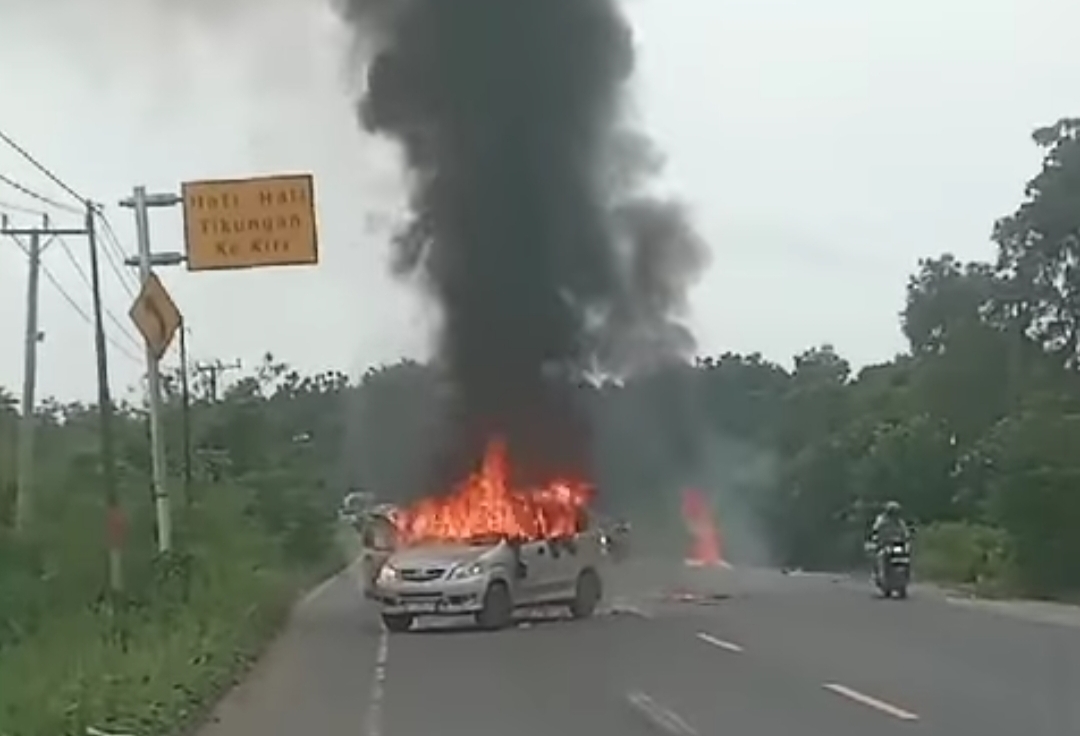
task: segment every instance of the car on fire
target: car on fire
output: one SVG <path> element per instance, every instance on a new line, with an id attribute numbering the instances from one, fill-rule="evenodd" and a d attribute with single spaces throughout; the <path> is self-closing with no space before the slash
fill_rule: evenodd
<path id="1" fill-rule="evenodd" d="M 485 629 L 502 629 L 511 623 L 515 611 L 522 608 L 566 606 L 575 618 L 591 617 L 604 593 L 600 571 L 603 554 L 601 534 L 587 512 L 593 489 L 583 481 L 554 480 L 537 487 L 513 487 L 506 444 L 498 439 L 490 443 L 478 469 L 456 485 L 450 493 L 420 498 L 403 508 L 386 508 L 384 528 L 393 530 L 390 548 L 373 551 L 370 583 L 365 594 L 379 604 L 385 628 L 397 632 L 409 630 L 420 616 L 471 616 Z"/>
<path id="2" fill-rule="evenodd" d="M 574 618 L 587 618 L 593 614 L 604 593 L 600 571 L 602 553 L 599 532 L 584 526 L 571 536 L 539 540 L 517 540 L 505 537 L 482 537 L 456 542 L 440 542 L 399 548 L 387 557 L 375 577 L 368 596 L 381 606 L 381 617 L 387 629 L 393 632 L 408 631 L 420 616 L 473 616 L 480 628 L 495 630 L 509 626 L 515 611 L 523 608 L 565 606 Z"/>

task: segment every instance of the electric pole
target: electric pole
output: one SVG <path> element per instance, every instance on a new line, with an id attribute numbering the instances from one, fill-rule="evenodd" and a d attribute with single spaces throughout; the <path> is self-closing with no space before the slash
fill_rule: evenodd
<path id="1" fill-rule="evenodd" d="M 116 483 L 116 473 L 112 424 L 113 409 L 109 385 L 107 352 L 104 328 L 99 265 L 93 205 L 87 202 L 86 231 L 89 247 L 95 330 L 95 345 L 101 444 L 101 470 L 107 510 L 109 576 L 110 588 L 117 593 L 123 590 L 123 565 L 122 550 L 126 533 L 126 520 L 119 499 Z"/>
<path id="2" fill-rule="evenodd" d="M 161 384 L 158 360 L 149 342 L 146 347 L 146 364 L 148 380 L 148 400 L 150 415 L 150 428 L 153 492 L 156 510 L 159 552 L 168 553 L 172 547 L 171 505 L 166 482 L 165 449 L 163 429 L 161 419 L 162 402 L 161 397 Z M 120 205 L 134 209 L 137 237 L 140 280 L 144 285 L 151 275 L 152 258 L 151 254 L 148 211 L 150 207 L 173 206 L 183 201 L 175 195 L 149 195 L 144 186 L 135 186 L 132 197 L 121 201 Z"/>
<path id="3" fill-rule="evenodd" d="M 62 235 L 85 235 L 87 231 L 83 229 L 50 229 L 48 217 L 43 215 L 41 226 L 36 228 L 11 228 L 6 215 L 0 219 L 0 234 L 11 236 L 22 246 L 28 255 L 29 267 L 26 300 L 26 317 L 24 351 L 24 369 L 20 419 L 17 446 L 17 488 L 15 518 L 15 531 L 20 534 L 28 533 L 33 520 L 34 436 L 36 426 L 35 407 L 37 347 L 42 337 L 38 325 L 39 279 L 41 264 L 41 254 L 54 237 Z M 23 245 L 18 236 L 26 236 L 29 244 Z"/>
<path id="4" fill-rule="evenodd" d="M 231 370 L 239 370 L 242 366 L 239 360 L 229 364 L 222 363 L 219 359 L 214 362 L 207 364 L 198 364 L 193 368 L 200 374 L 209 373 L 209 397 L 212 403 L 216 403 L 218 399 L 219 376 L 224 373 Z"/>

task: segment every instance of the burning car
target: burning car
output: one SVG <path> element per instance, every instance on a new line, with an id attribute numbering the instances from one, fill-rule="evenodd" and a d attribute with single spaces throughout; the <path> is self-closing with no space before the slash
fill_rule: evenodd
<path id="1" fill-rule="evenodd" d="M 566 606 L 575 618 L 591 616 L 602 597 L 601 546 L 598 532 L 590 526 L 587 506 L 592 490 L 583 483 L 557 482 L 533 489 L 514 489 L 509 486 L 505 446 L 493 442 L 480 469 L 445 497 L 424 499 L 410 507 L 396 510 L 393 521 L 398 534 L 397 547 L 384 561 L 375 577 L 368 596 L 379 602 L 383 622 L 390 631 L 407 631 L 418 617 L 472 615 L 482 628 L 499 629 L 509 625 L 516 609 L 544 606 Z"/>

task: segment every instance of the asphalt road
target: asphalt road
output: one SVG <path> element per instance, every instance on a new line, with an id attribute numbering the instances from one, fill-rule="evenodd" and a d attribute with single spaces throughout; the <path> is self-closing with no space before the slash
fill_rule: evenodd
<path id="1" fill-rule="evenodd" d="M 637 561 L 611 573 L 607 609 L 591 621 L 540 620 L 494 634 L 447 628 L 388 636 L 361 597 L 354 575 L 343 575 L 314 593 L 298 608 L 292 626 L 244 684 L 223 701 L 201 736 L 609 736 L 658 734 L 716 736 L 941 734 L 951 736 L 1075 736 L 1080 733 L 1080 626 L 1036 622 L 949 602 L 933 591 L 916 591 L 908 601 L 875 600 L 864 582 L 822 575 L 788 576 L 769 571 L 708 571 Z"/>

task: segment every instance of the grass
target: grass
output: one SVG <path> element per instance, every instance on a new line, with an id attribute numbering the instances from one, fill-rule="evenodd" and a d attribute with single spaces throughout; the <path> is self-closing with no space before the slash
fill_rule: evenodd
<path id="1" fill-rule="evenodd" d="M 273 528 L 265 523 L 259 492 L 243 488 L 216 488 L 206 503 L 189 511 L 178 525 L 178 539 L 185 554 L 141 567 L 132 563 L 131 590 L 121 601 L 85 597 L 75 606 L 70 599 L 46 616 L 36 612 L 33 625 L 14 628 L 28 633 L 0 648 L 0 736 L 82 736 L 90 726 L 117 733 L 165 735 L 181 732 L 239 675 L 280 627 L 299 592 L 341 565 L 342 555 L 332 540 L 332 527 L 316 515 L 295 514 L 310 521 L 307 528 Z M 295 539 L 320 536 L 326 544 L 297 544 Z M 275 514 L 286 500 L 275 494 Z"/>
<path id="2" fill-rule="evenodd" d="M 1008 536 L 1003 530 L 988 526 L 963 522 L 935 523 L 921 531 L 914 545 L 913 569 L 918 577 L 949 586 L 970 594 L 990 598 L 1008 597 L 1018 591 Z"/>

